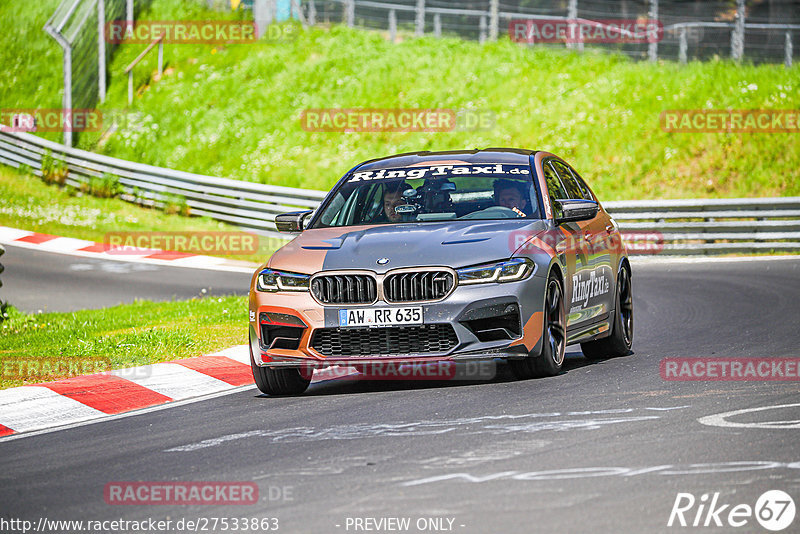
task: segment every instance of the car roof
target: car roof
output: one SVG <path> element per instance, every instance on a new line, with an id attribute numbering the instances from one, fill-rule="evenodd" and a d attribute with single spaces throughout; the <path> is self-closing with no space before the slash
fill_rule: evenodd
<path id="1" fill-rule="evenodd" d="M 427 164 L 451 164 L 455 163 L 472 164 L 498 163 L 513 164 L 528 164 L 530 156 L 538 152 L 533 150 L 510 148 L 488 148 L 484 149 L 443 151 L 434 152 L 427 151 L 399 154 L 367 161 L 358 166 L 357 170 L 369 170 L 385 168 L 402 168 L 412 166 L 419 166 Z"/>

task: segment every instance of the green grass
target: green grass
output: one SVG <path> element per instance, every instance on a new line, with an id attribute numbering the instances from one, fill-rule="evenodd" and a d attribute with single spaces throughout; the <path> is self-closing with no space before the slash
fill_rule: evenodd
<path id="1" fill-rule="evenodd" d="M 0 34 L 2 38 L 0 49 L 0 62 L 3 72 L 0 78 L 0 109 L 29 109 L 36 108 L 53 109 L 62 107 L 62 50 L 53 38 L 46 34 L 43 27 L 58 5 L 60 0 L 38 0 L 34 2 L 8 1 L 0 2 Z M 45 133 L 42 137 L 60 142 L 62 138 L 61 133 Z"/>
<path id="2" fill-rule="evenodd" d="M 10 307 L 5 310 L 6 318 L 0 324 L 0 389 L 31 383 L 49 381 L 84 372 L 70 373 L 69 366 L 91 372 L 142 365 L 207 354 L 235 345 L 247 343 L 247 297 L 198 298 L 179 302 L 137 302 L 104 309 L 64 313 L 24 314 Z M 58 372 L 41 372 L 47 363 Z"/>
<path id="3" fill-rule="evenodd" d="M 167 45 L 165 53 L 170 68 L 161 81 L 154 81 L 155 55 L 136 74 L 140 91 L 131 108 L 141 119 L 99 143 L 85 135 L 84 145 L 122 158 L 140 159 L 156 165 L 271 184 L 327 189 L 353 164 L 366 159 L 400 152 L 498 146 L 515 146 L 550 150 L 566 158 L 583 173 L 602 199 L 800 195 L 800 145 L 795 134 L 706 134 L 668 133 L 661 130 L 658 117 L 666 109 L 721 108 L 800 109 L 800 67 L 737 65 L 728 61 L 695 62 L 688 64 L 635 62 L 625 57 L 591 50 L 581 54 L 550 48 L 525 48 L 505 40 L 484 45 L 455 39 L 407 38 L 401 43 L 389 43 L 382 33 L 336 27 L 299 30 L 295 41 L 249 45 Z M 496 114 L 496 126 L 490 130 L 435 133 L 320 133 L 303 131 L 299 119 L 304 108 L 440 108 L 490 110 Z M 120 72 L 143 46 L 123 46 L 110 68 L 114 80 L 107 105 L 112 110 L 126 107 L 126 86 Z M 166 18 L 180 14 L 184 4 L 175 0 L 155 0 L 150 18 Z"/>
<path id="4" fill-rule="evenodd" d="M 225 231 L 238 232 L 239 230 L 226 224 L 203 217 L 186 217 L 175 214 L 169 215 L 155 209 L 144 208 L 118 199 L 103 199 L 81 194 L 70 187 L 61 188 L 44 184 L 38 177 L 7 167 L 0 167 L 0 225 L 32 231 L 99 242 L 108 242 L 106 234 L 120 232 L 218 232 Z M 231 259 L 260 263 L 266 260 L 276 248 L 282 245 L 283 241 L 259 237 L 259 252 L 252 254 L 224 256 Z"/>

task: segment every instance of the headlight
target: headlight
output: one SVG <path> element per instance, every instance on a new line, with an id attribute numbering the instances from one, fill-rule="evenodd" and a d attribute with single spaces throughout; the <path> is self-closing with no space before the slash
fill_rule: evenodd
<path id="1" fill-rule="evenodd" d="M 269 269 L 265 269 L 258 275 L 256 286 L 259 291 L 275 292 L 280 291 L 308 291 L 310 275 L 275 270 Z"/>
<path id="2" fill-rule="evenodd" d="M 527 258 L 515 258 L 504 261 L 490 264 L 486 264 L 459 269 L 457 271 L 459 280 L 459 284 L 463 285 L 494 282 L 510 282 L 522 280 L 531 275 L 535 270 L 535 263 L 531 260 Z"/>

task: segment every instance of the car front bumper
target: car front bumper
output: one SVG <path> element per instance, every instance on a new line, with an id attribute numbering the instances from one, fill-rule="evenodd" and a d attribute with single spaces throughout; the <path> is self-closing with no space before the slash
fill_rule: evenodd
<path id="1" fill-rule="evenodd" d="M 249 330 L 251 354 L 255 365 L 267 367 L 304 367 L 322 368 L 330 366 L 394 362 L 411 363 L 441 361 L 468 361 L 501 358 L 520 358 L 539 353 L 542 334 L 545 280 L 535 274 L 520 282 L 460 285 L 443 300 L 437 302 L 392 304 L 380 301 L 370 305 L 321 305 L 307 292 L 261 292 L 253 289 L 250 294 L 250 321 Z M 423 325 L 376 327 L 339 327 L 339 310 L 363 307 L 398 308 L 418 305 L 423 308 Z"/>

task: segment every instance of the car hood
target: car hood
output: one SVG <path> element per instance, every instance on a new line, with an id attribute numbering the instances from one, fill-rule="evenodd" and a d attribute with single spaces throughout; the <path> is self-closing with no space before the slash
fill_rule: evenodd
<path id="1" fill-rule="evenodd" d="M 380 273 L 397 268 L 430 265 L 459 267 L 508 258 L 526 238 L 547 229 L 545 222 L 540 220 L 492 220 L 488 221 L 454 221 L 329 228 L 307 230 L 274 254 L 268 264 L 270 268 L 312 274 L 321 270 L 366 269 Z M 389 259 L 383 266 L 377 263 L 382 259 Z"/>

